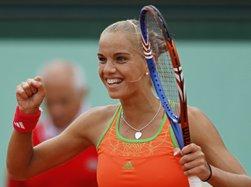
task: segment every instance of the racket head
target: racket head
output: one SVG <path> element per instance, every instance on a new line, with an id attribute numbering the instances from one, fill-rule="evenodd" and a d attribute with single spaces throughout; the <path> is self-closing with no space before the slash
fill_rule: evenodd
<path id="1" fill-rule="evenodd" d="M 190 144 L 190 137 L 188 121 L 187 110 L 187 100 L 185 92 L 184 79 L 182 69 L 174 42 L 171 36 L 168 31 L 166 23 L 163 17 L 160 12 L 156 7 L 150 5 L 143 7 L 140 13 L 140 25 L 143 49 L 144 54 L 153 84 L 156 92 L 168 117 L 170 121 L 179 145 L 181 148 L 185 145 Z"/>

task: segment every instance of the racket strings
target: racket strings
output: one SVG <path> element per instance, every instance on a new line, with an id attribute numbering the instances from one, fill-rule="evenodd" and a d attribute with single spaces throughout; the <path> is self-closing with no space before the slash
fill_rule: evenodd
<path id="1" fill-rule="evenodd" d="M 178 108 L 179 104 L 178 99 L 178 94 L 176 84 L 175 76 L 172 68 L 171 61 L 170 57 L 165 54 L 161 54 L 157 62 L 157 70 L 160 76 L 160 77 L 165 94 L 167 97 L 169 102 L 170 108 L 171 106 L 173 113 L 174 111 L 177 116 L 178 114 Z"/>
<path id="2" fill-rule="evenodd" d="M 166 43 L 166 41 L 160 28 L 158 24 L 155 20 L 152 15 L 146 16 L 147 22 L 147 28 L 148 32 L 149 40 L 153 54 L 156 64 L 156 69 L 159 75 L 160 81 L 161 81 L 163 90 L 165 95 L 168 99 L 170 108 L 178 118 L 179 114 L 179 97 L 176 82 L 175 74 L 172 67 L 172 63 Z"/>

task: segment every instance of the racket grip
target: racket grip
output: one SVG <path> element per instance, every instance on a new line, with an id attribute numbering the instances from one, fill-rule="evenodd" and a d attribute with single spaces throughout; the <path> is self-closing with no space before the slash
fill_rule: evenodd
<path id="1" fill-rule="evenodd" d="M 192 176 L 188 178 L 189 184 L 190 187 L 202 187 L 202 181 L 196 176 Z"/>

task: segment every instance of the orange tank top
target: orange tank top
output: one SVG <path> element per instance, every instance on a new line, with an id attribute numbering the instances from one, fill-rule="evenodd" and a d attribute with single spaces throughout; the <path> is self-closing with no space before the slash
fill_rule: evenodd
<path id="1" fill-rule="evenodd" d="M 138 140 L 124 138 L 119 132 L 118 127 L 120 121 L 121 107 L 119 107 L 110 121 L 108 127 L 101 137 L 97 146 L 98 154 L 97 178 L 99 187 L 169 187 L 189 187 L 188 179 L 184 174 L 179 162 L 179 158 L 173 156 L 174 142 L 172 139 L 173 135 L 166 116 L 163 117 L 159 130 L 155 135 L 149 138 Z"/>

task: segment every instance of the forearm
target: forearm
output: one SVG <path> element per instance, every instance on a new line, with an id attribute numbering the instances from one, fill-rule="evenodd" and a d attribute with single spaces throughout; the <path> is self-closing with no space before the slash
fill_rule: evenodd
<path id="1" fill-rule="evenodd" d="M 251 186 L 251 179 L 249 176 L 242 174 L 236 174 L 224 171 L 215 167 L 211 166 L 212 168 L 212 176 L 210 180 L 208 181 L 212 186 L 217 187 L 236 187 L 236 186 L 240 187 L 244 187 Z"/>
<path id="2" fill-rule="evenodd" d="M 33 152 L 32 141 L 32 133 L 21 133 L 14 130 L 9 143 L 7 157 L 7 167 L 8 171 L 11 176 L 12 177 L 16 179 L 23 179 L 27 177 L 27 174 L 29 170 L 29 166 L 32 159 Z"/>

